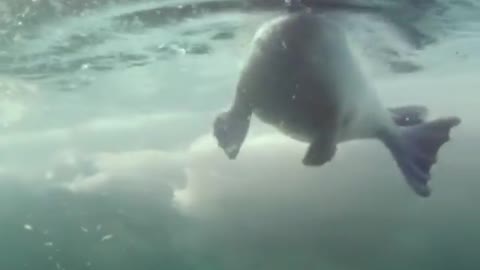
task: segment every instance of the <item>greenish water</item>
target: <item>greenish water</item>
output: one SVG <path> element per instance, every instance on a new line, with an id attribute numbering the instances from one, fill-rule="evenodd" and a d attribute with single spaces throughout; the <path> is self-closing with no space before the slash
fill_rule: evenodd
<path id="1" fill-rule="evenodd" d="M 416 197 L 407 186 L 386 149 L 375 141 L 360 141 L 340 145 L 335 161 L 320 169 L 305 168 L 301 162 L 306 145 L 291 140 L 255 120 L 238 160 L 228 161 L 211 136 L 211 127 L 214 116 L 229 104 L 245 52 L 254 32 L 261 23 L 281 13 L 280 5 L 260 5 L 254 1 L 247 11 L 227 1 L 189 9 L 187 2 L 160 1 L 139 3 L 46 1 L 5 2 L 0 7 L 1 20 L 0 81 L 0 269 L 60 270 L 187 269 L 243 270 L 247 269 L 416 270 L 477 269 L 480 219 L 476 208 L 479 203 L 478 116 L 480 80 L 477 75 L 480 38 L 476 3 L 465 1 L 429 1 L 411 2 L 367 1 L 361 3 L 393 8 L 386 18 L 355 12 L 332 12 L 350 34 L 369 76 L 386 105 L 425 104 L 433 116 L 458 115 L 464 122 L 452 132 L 452 141 L 442 148 L 438 164 L 433 168 L 432 197 L 425 199 Z"/>

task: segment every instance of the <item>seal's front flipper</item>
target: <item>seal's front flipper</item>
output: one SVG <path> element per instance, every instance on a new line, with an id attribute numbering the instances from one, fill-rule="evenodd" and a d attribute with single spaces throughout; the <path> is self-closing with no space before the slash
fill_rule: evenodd
<path id="1" fill-rule="evenodd" d="M 303 164 L 307 166 L 320 166 L 327 162 L 331 160 L 335 154 L 336 150 L 336 145 L 334 142 L 334 138 L 333 134 L 324 134 L 317 136 L 309 146 L 303 160 Z"/>
<path id="2" fill-rule="evenodd" d="M 250 124 L 250 115 L 238 115 L 234 113 L 230 112 L 224 112 L 217 116 L 214 122 L 213 129 L 214 135 L 217 140 L 218 145 L 222 148 L 227 157 L 232 160 L 237 157 L 248 132 Z"/>
<path id="3" fill-rule="evenodd" d="M 454 127 L 460 124 L 461 120 L 457 117 L 450 117 L 436 120 L 413 126 L 402 128 L 401 134 L 388 134 L 385 136 L 380 136 L 383 141 L 390 150 L 410 187 L 419 195 L 423 197 L 429 196 L 431 192 L 427 182 L 430 180 L 430 170 L 432 166 L 437 160 L 437 154 L 442 145 L 450 140 L 450 130 Z"/>
<path id="4" fill-rule="evenodd" d="M 408 105 L 410 106 L 405 106 L 390 108 L 388 108 L 391 114 L 393 121 L 399 126 L 409 126 L 419 124 L 425 122 L 428 113 L 428 109 L 424 106 L 418 105 Z"/>

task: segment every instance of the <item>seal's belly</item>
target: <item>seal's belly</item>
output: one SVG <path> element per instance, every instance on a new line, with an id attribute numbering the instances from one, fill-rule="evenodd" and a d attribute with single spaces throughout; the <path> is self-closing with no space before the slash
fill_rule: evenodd
<path id="1" fill-rule="evenodd" d="M 265 111 L 261 110 L 255 110 L 254 112 L 257 117 L 264 122 L 274 127 L 286 135 L 294 139 L 306 142 L 311 142 L 314 132 L 316 128 L 314 124 L 306 122 L 305 119 L 300 119 L 291 115 L 272 115 Z"/>
<path id="2" fill-rule="evenodd" d="M 332 119 L 336 119 L 337 115 L 333 112 L 328 105 L 321 102 L 313 102 L 323 100 L 318 98 L 315 100 L 305 101 L 304 98 L 293 95 L 291 98 L 275 99 L 275 102 L 270 102 L 271 98 L 262 102 L 258 100 L 253 113 L 262 121 L 273 126 L 286 135 L 300 141 L 310 142 L 315 136 L 317 134 L 323 130 Z"/>
<path id="3" fill-rule="evenodd" d="M 352 113 L 344 114 L 344 107 L 351 107 L 349 100 L 354 102 L 357 96 L 362 96 L 361 87 L 357 82 L 359 75 L 353 64 L 348 48 L 342 34 L 331 24 L 316 16 L 304 14 L 297 16 L 287 16 L 274 22 L 258 33 L 251 51 L 240 77 L 237 90 L 249 104 L 255 114 L 260 120 L 277 128 L 287 135 L 302 141 L 309 141 L 327 129 L 338 128 L 337 124 L 345 122 L 344 118 Z"/>

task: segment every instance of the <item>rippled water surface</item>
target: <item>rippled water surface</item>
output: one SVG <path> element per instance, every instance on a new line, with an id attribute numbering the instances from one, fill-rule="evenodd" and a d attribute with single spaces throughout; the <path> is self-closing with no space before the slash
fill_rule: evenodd
<path id="1" fill-rule="evenodd" d="M 430 108 L 430 117 L 456 115 L 462 118 L 462 125 L 452 132 L 452 140 L 441 150 L 439 161 L 433 170 L 432 196 L 427 199 L 418 198 L 408 189 L 388 152 L 379 143 L 368 141 L 351 142 L 340 146 L 335 161 L 322 168 L 308 169 L 300 163 L 307 145 L 291 140 L 255 119 L 238 161 L 228 161 L 211 136 L 213 118 L 230 104 L 241 67 L 253 34 L 261 24 L 286 12 L 282 1 L 233 0 L 215 1 L 144 1 L 4 0 L 0 5 L 0 240 L 0 269 L 97 269 L 101 270 L 202 269 L 336 269 L 441 270 L 477 268 L 480 219 L 476 211 L 480 189 L 477 154 L 480 150 L 478 118 L 480 80 L 477 71 L 480 66 L 480 5 L 474 0 L 409 0 L 305 1 L 338 22 L 348 34 L 362 65 L 386 106 L 423 103 Z"/>

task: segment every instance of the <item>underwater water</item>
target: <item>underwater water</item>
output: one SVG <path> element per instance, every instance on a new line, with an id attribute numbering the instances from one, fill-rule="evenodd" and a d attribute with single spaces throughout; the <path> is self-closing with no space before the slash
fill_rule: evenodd
<path id="1" fill-rule="evenodd" d="M 376 141 L 354 141 L 340 145 L 334 161 L 321 168 L 306 168 L 301 162 L 307 145 L 288 138 L 255 119 L 238 159 L 230 162 L 218 147 L 212 135 L 212 124 L 215 116 L 230 105 L 241 66 L 254 32 L 262 23 L 285 12 L 281 1 L 177 1 L 144 1 L 2 0 L 0 7 L 0 269 L 21 270 L 73 269 L 118 270 L 184 269 L 235 270 L 239 269 L 418 270 L 477 269 L 479 264 L 480 218 L 477 208 L 480 203 L 479 120 L 480 90 L 480 6 L 475 0 L 373 1 L 317 1 L 348 33 L 361 63 L 386 106 L 421 104 L 429 106 L 430 118 L 453 115 L 461 117 L 463 123 L 452 131 L 452 140 L 441 149 L 438 162 L 432 169 L 432 197 L 419 198 L 408 188 L 387 149 Z"/>

